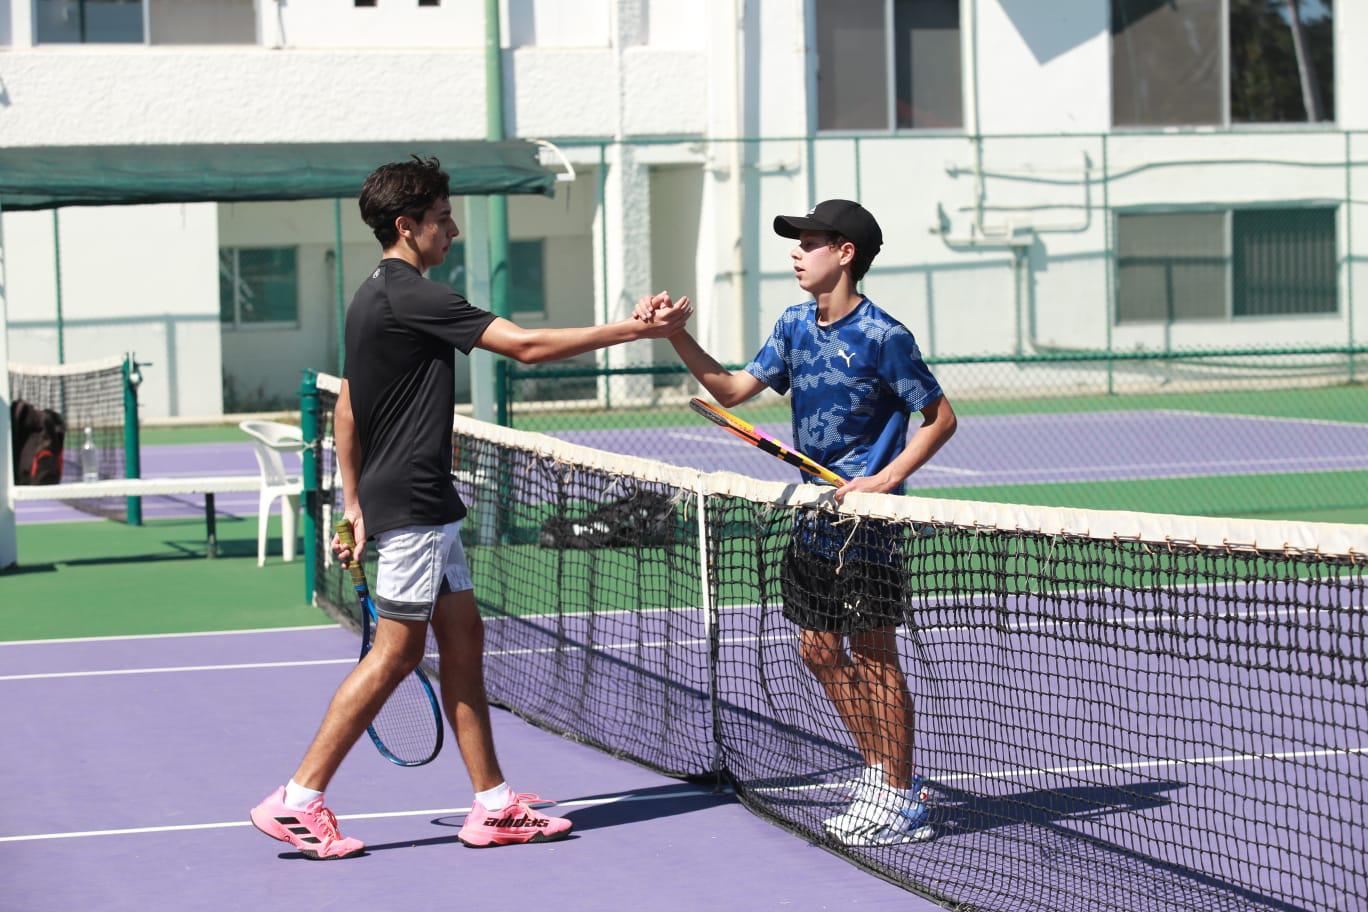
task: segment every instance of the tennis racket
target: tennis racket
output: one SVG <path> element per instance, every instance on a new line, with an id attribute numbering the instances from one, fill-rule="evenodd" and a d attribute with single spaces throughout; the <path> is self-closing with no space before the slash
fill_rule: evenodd
<path id="1" fill-rule="evenodd" d="M 404 678 L 389 697 L 367 729 L 369 736 L 382 756 L 396 765 L 410 767 L 425 765 L 435 759 L 443 744 L 444 730 L 438 701 L 428 677 L 420 667 Z M 378 623 L 378 616 L 369 592 L 368 582 L 362 562 L 353 557 L 348 566 L 361 608 L 362 630 L 361 659 L 371 650 L 373 630 Z M 350 521 L 343 517 L 335 523 L 335 530 L 340 542 L 355 553 L 355 539 Z"/>
<path id="2" fill-rule="evenodd" d="M 691 408 L 725 430 L 776 458 L 837 487 L 844 485 L 846 480 L 831 470 L 824 467 L 808 457 L 789 448 L 779 441 L 724 409 L 695 397 L 690 400 Z"/>

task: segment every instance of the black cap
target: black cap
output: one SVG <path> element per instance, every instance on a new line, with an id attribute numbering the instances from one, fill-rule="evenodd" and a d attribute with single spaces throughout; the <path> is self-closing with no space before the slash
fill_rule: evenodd
<path id="1" fill-rule="evenodd" d="M 832 232 L 842 235 L 853 243 L 857 252 L 857 258 L 869 261 L 879 252 L 882 244 L 882 232 L 874 217 L 859 203 L 843 199 L 830 199 L 819 203 L 804 216 L 775 216 L 773 227 L 778 235 L 789 238 L 798 238 L 801 231 L 819 231 Z"/>

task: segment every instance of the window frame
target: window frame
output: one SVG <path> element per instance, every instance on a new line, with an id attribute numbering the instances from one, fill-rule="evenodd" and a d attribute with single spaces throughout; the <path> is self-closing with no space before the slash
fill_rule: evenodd
<path id="1" fill-rule="evenodd" d="M 95 42 L 87 41 L 65 42 L 41 41 L 38 34 L 40 12 L 39 7 L 43 0 L 29 0 L 30 14 L 30 39 L 32 47 L 84 47 L 92 45 L 102 45 L 108 47 L 133 47 L 150 45 L 150 5 L 148 0 L 136 0 L 139 6 L 142 31 L 142 41 L 114 42 Z M 77 0 L 83 4 L 85 0 Z"/>
<path id="2" fill-rule="evenodd" d="M 1113 245 L 1109 253 L 1115 263 L 1110 321 L 1113 328 L 1166 326 L 1175 324 L 1217 326 L 1279 320 L 1340 320 L 1345 316 L 1343 290 L 1343 219 L 1345 215 L 1342 203 L 1332 200 L 1298 200 L 1294 201 L 1264 201 L 1237 204 L 1139 205 L 1113 208 L 1110 214 Z M 1222 236 L 1225 278 L 1223 315 L 1216 317 L 1184 317 L 1145 319 L 1122 319 L 1120 311 L 1121 288 L 1120 277 L 1120 218 L 1127 215 L 1174 215 L 1219 213 L 1222 217 Z M 1322 312 L 1292 312 L 1272 314 L 1234 314 L 1235 290 L 1234 221 L 1236 211 L 1331 210 L 1336 268 L 1334 310 Z"/>
<path id="3" fill-rule="evenodd" d="M 219 254 L 230 251 L 233 255 L 233 286 L 234 290 L 233 319 L 230 323 L 222 318 L 222 301 L 220 297 L 220 315 L 218 323 L 222 331 L 278 331 L 282 329 L 302 329 L 300 282 L 301 277 L 299 245 L 275 245 L 271 246 L 241 246 L 219 247 Z M 290 250 L 294 252 L 295 264 L 294 272 L 295 300 L 295 315 L 293 320 L 243 321 L 241 313 L 241 298 L 237 291 L 240 281 L 240 254 L 241 250 Z"/>
<path id="4" fill-rule="evenodd" d="M 1109 89 L 1107 94 L 1108 120 L 1112 132 L 1122 134 L 1229 132 L 1293 132 L 1340 131 L 1340 97 L 1338 77 L 1340 70 L 1338 31 L 1332 31 L 1333 71 L 1330 75 L 1330 83 L 1335 86 L 1336 109 L 1334 118 L 1322 121 L 1243 122 L 1236 124 L 1231 120 L 1230 0 L 1220 0 L 1221 32 L 1220 43 L 1221 65 L 1221 123 L 1205 124 L 1135 124 L 1117 125 L 1116 120 L 1116 100 L 1113 67 L 1116 52 L 1115 43 L 1114 19 L 1109 1 L 1107 34 L 1109 52 L 1108 63 Z"/>
<path id="5" fill-rule="evenodd" d="M 961 47 L 959 82 L 962 123 L 956 127 L 902 127 L 897 124 L 896 47 L 895 23 L 896 19 L 895 0 L 883 0 L 884 14 L 884 46 L 885 58 L 886 126 L 857 129 L 823 128 L 820 124 L 819 97 L 819 70 L 821 65 L 817 36 L 817 5 L 820 0 L 805 0 L 805 43 L 810 50 L 807 71 L 808 116 L 813 135 L 826 138 L 845 136 L 893 136 L 902 135 L 959 137 L 967 135 L 966 118 L 969 100 L 966 88 L 967 68 L 965 64 L 966 58 Z M 958 33 L 961 44 L 964 40 L 966 11 L 965 4 L 977 0 L 955 0 L 958 8 L 959 22 Z"/>

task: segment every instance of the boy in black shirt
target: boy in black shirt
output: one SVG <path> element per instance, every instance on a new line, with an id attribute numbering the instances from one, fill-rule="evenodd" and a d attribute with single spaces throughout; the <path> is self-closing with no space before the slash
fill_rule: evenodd
<path id="1" fill-rule="evenodd" d="M 635 339 L 665 337 L 682 327 L 692 311 L 687 302 L 672 305 L 664 294 L 638 305 L 659 307 L 652 322 L 627 319 L 613 324 L 567 329 L 526 329 L 475 307 L 447 286 L 423 278 L 423 271 L 441 263 L 459 232 L 452 217 L 448 178 L 435 159 L 415 159 L 381 166 L 366 179 L 360 198 L 361 213 L 382 246 L 382 260 L 355 295 L 346 316 L 346 370 L 333 419 L 346 518 L 352 523 L 358 545 L 355 555 L 334 539 L 332 547 L 343 562 L 359 559 L 368 539 L 376 540 L 380 557 L 374 599 L 380 617 L 371 650 L 337 689 L 317 734 L 290 782 L 272 793 L 250 813 L 255 827 L 314 858 L 345 858 L 362 852 L 362 842 L 341 835 L 322 794 L 345 756 L 400 681 L 421 661 L 429 622 L 440 650 L 440 695 L 476 794 L 459 840 L 473 847 L 543 841 L 568 836 L 572 822 L 535 811 L 536 796 L 510 790 L 496 759 L 482 674 L 483 631 L 458 531 L 466 511 L 450 479 L 455 348 L 467 355 L 476 346 L 528 363 L 560 359 Z"/>

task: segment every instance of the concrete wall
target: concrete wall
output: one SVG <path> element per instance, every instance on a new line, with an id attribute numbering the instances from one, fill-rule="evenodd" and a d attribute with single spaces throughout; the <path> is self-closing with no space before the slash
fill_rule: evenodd
<path id="1" fill-rule="evenodd" d="M 65 360 L 71 364 L 131 351 L 152 365 L 144 370 L 139 406 L 146 418 L 180 414 L 216 415 L 221 409 L 216 217 L 213 203 L 62 210 L 59 219 Z M 23 362 L 55 363 L 57 359 L 55 250 L 52 212 L 3 214 L 10 359 Z"/>

